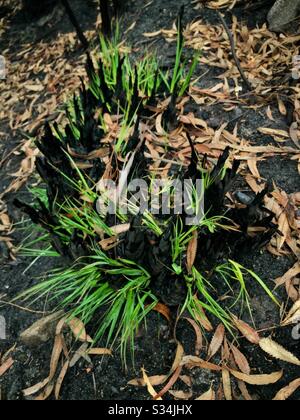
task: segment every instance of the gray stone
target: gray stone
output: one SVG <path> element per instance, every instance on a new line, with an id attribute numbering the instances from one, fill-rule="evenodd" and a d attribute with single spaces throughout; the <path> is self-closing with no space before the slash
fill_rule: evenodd
<path id="1" fill-rule="evenodd" d="M 292 22 L 297 16 L 300 11 L 300 0 L 277 0 L 269 13 L 268 16 L 269 27 L 271 31 L 279 32 L 285 29 L 286 25 Z"/>
<path id="2" fill-rule="evenodd" d="M 20 334 L 20 339 L 23 343 L 29 347 L 36 347 L 48 341 L 54 337 L 57 323 L 64 315 L 64 311 L 59 311 L 41 319 L 36 322 L 30 327 Z"/>

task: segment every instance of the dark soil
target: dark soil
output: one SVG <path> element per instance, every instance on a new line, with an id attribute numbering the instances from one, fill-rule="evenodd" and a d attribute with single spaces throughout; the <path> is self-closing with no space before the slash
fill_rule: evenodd
<path id="1" fill-rule="evenodd" d="M 62 388 L 61 397 L 65 400 L 113 399 L 117 400 L 150 399 L 146 389 L 126 385 L 128 381 L 141 375 L 141 366 L 151 375 L 165 374 L 171 367 L 175 356 L 176 344 L 172 331 L 166 321 L 158 313 L 151 313 L 147 322 L 147 328 L 142 328 L 136 341 L 135 358 L 135 367 L 129 367 L 128 371 L 124 371 L 118 353 L 110 358 L 94 358 L 92 367 L 82 359 L 74 368 L 69 370 Z M 48 377 L 52 343 L 48 343 L 38 348 L 29 349 L 18 342 L 19 334 L 40 317 L 11 306 L 1 306 L 0 313 L 7 321 L 7 339 L 0 341 L 0 354 L 5 352 L 17 342 L 13 367 L 0 380 L 1 398 L 10 400 L 23 399 L 21 390 Z M 178 0 L 161 1 L 136 0 L 128 3 L 123 19 L 122 29 L 126 29 L 136 20 L 136 27 L 126 35 L 127 41 L 138 48 L 143 48 L 152 43 L 141 35 L 145 32 L 153 32 L 162 28 L 170 28 L 177 15 L 179 4 Z M 46 271 L 51 269 L 53 262 L 40 260 L 24 273 L 30 263 L 28 259 L 18 257 L 16 262 L 11 262 L 6 258 L 5 250 L 2 245 L 0 249 L 1 269 L 0 296 L 6 294 L 6 300 L 13 297 L 36 282 L 36 278 Z M 239 118 L 239 134 L 254 144 L 263 145 L 272 144 L 272 139 L 258 134 L 257 128 L 270 123 L 263 112 L 248 111 L 239 106 L 231 113 L 223 113 L 221 107 L 217 105 L 195 110 L 198 115 L 207 120 L 210 125 L 220 126 L 224 121 L 230 121 Z M 242 348 L 255 373 L 270 373 L 284 368 L 285 373 L 283 379 L 273 386 L 250 389 L 251 393 L 261 399 L 272 399 L 279 389 L 293 380 L 300 377 L 300 369 L 280 362 L 272 360 L 254 346 L 242 341 Z M 279 187 L 289 193 L 299 191 L 299 178 L 296 162 L 276 157 L 265 161 L 259 166 L 262 176 L 270 182 L 274 181 Z M 293 265 L 293 260 L 275 257 L 264 251 L 244 257 L 245 266 L 252 269 L 272 287 L 272 281 L 285 273 Z M 250 287 L 255 322 L 258 329 L 266 329 L 279 323 L 278 311 L 256 285 Z M 11 29 L 26 33 L 29 42 L 33 44 L 41 37 L 46 42 L 60 32 L 72 30 L 67 18 L 62 20 L 45 32 L 40 26 L 28 32 L 28 25 L 21 15 L 13 16 L 8 14 L 7 18 L 11 20 Z M 217 376 L 209 371 L 195 369 L 183 372 L 191 376 L 193 395 L 197 397 L 208 389 L 212 381 L 218 386 Z M 18 145 L 24 137 L 20 132 L 12 133 L 7 121 L 1 121 L 0 132 L 4 133 L 0 145 L 0 151 L 3 156 Z M 95 8 L 91 1 L 74 1 L 76 13 L 81 17 L 80 21 L 85 29 L 92 28 L 96 21 Z M 195 336 L 188 323 L 181 321 L 178 326 L 177 337 L 184 345 L 186 354 L 194 354 Z M 300 358 L 299 342 L 292 339 L 291 328 L 274 330 L 274 338 L 286 348 Z M 261 9 L 255 13 L 246 11 L 241 7 L 234 11 L 238 19 L 246 21 L 250 27 L 264 21 L 268 8 Z M 16 157 L 0 169 L 0 192 L 11 182 L 9 174 L 17 168 L 20 160 Z M 153 46 L 158 52 L 168 65 L 174 60 L 175 49 L 161 39 Z M 27 192 L 24 188 L 21 192 L 6 196 L 11 217 L 17 223 L 22 216 L 11 204 L 15 197 L 26 198 Z M 0 52 L 8 48 L 14 48 L 16 55 L 18 51 L 18 42 L 12 46 L 9 30 L 0 41 Z M 201 86 L 209 87 L 215 82 L 216 73 L 211 69 L 201 80 Z M 198 17 L 199 13 L 190 6 L 191 1 L 185 1 L 187 11 L 185 17 L 186 23 Z M 217 18 L 212 9 L 201 12 L 203 20 L 213 23 Z M 286 128 L 286 121 L 281 117 L 277 119 L 276 128 Z M 82 54 L 79 46 L 68 58 L 71 62 L 76 54 Z M 178 381 L 174 389 L 187 390 L 183 382 Z M 34 307 L 38 310 L 44 310 L 44 301 Z M 23 233 L 17 232 L 15 240 L 20 241 Z M 22 101 L 19 105 L 20 114 L 24 111 Z M 0 3 L 0 15 L 6 13 Z M 298 391 L 292 398 L 298 400 L 300 396 Z M 280 297 L 285 300 L 284 290 Z M 208 343 L 211 337 L 207 335 Z"/>

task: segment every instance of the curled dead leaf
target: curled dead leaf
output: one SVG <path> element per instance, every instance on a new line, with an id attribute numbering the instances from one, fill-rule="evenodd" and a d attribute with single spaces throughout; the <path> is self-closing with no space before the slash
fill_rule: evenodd
<path id="1" fill-rule="evenodd" d="M 283 388 L 278 392 L 274 398 L 275 401 L 282 401 L 286 400 L 294 394 L 296 390 L 300 387 L 300 378 L 299 378 L 290 383 L 289 385 Z"/>
<path id="2" fill-rule="evenodd" d="M 73 318 L 70 320 L 66 320 L 67 324 L 70 328 L 76 340 L 78 340 L 82 342 L 87 342 L 91 343 L 94 341 L 87 335 L 85 327 L 82 321 L 77 318 Z"/>
<path id="3" fill-rule="evenodd" d="M 181 367 L 181 363 L 184 356 L 184 349 L 181 343 L 179 342 L 177 342 L 177 348 L 175 358 L 170 372 L 173 373 L 180 365 Z"/>
<path id="4" fill-rule="evenodd" d="M 44 380 L 36 384 L 35 385 L 25 389 L 22 390 L 24 396 L 27 397 L 35 394 L 45 387 L 49 382 L 49 377 Z"/>
<path id="5" fill-rule="evenodd" d="M 203 338 L 201 330 L 199 326 L 196 322 L 196 321 L 190 318 L 186 317 L 184 319 L 188 321 L 192 326 L 194 329 L 196 335 L 195 354 L 198 357 L 203 346 Z"/>
<path id="6" fill-rule="evenodd" d="M 172 320 L 171 312 L 170 309 L 166 305 L 161 303 L 157 303 L 153 310 L 159 313 L 165 317 L 170 324 Z"/>
<path id="7" fill-rule="evenodd" d="M 54 389 L 55 385 L 54 383 L 49 383 L 46 387 L 42 392 L 41 394 L 37 396 L 34 400 L 37 401 L 43 401 L 50 397 Z"/>
<path id="8" fill-rule="evenodd" d="M 293 306 L 285 319 L 281 324 L 282 326 L 286 326 L 298 323 L 300 320 L 300 300 L 298 300 Z"/>
<path id="9" fill-rule="evenodd" d="M 142 368 L 142 373 L 144 382 L 147 387 L 147 389 L 149 393 L 153 398 L 157 397 L 158 394 L 157 393 L 150 382 L 148 377 L 144 368 Z M 159 397 L 155 399 L 162 400 L 162 398 L 160 397 Z"/>

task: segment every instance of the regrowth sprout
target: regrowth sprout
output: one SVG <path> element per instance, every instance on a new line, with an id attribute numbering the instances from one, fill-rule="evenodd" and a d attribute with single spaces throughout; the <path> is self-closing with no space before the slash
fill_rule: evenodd
<path id="1" fill-rule="evenodd" d="M 66 257 L 66 266 L 52 271 L 47 278 L 22 294 L 21 298 L 36 300 L 46 296 L 69 312 L 71 317 L 78 317 L 86 324 L 93 321 L 96 325 L 95 340 L 105 339 L 109 346 L 118 345 L 125 364 L 128 349 L 134 358 L 134 339 L 139 326 L 146 321 L 147 314 L 160 302 L 178 309 L 179 315 L 188 312 L 198 323 L 204 315 L 219 320 L 232 334 L 231 312 L 235 306 L 251 308 L 247 282 L 256 282 L 274 303 L 278 303 L 266 284 L 252 271 L 242 266 L 238 260 L 240 255 L 266 245 L 276 230 L 272 223 L 273 215 L 264 208 L 263 200 L 268 191 L 261 192 L 247 207 L 230 210 L 226 205 L 226 195 L 230 190 L 238 170 L 239 162 L 233 162 L 232 168 L 228 168 L 229 148 L 212 167 L 205 155 L 201 160 L 187 131 L 186 137 L 191 147 L 191 162 L 188 167 L 179 168 L 176 179 L 189 180 L 192 186 L 190 196 L 192 208 L 204 199 L 203 217 L 192 226 L 186 224 L 186 214 L 175 214 L 171 199 L 169 214 L 154 214 L 149 210 L 138 213 L 132 193 L 127 191 L 127 198 L 130 203 L 128 212 L 117 211 L 113 214 L 102 213 L 98 208 L 99 196 L 105 204 L 114 200 L 100 182 L 108 179 L 120 185 L 137 178 L 146 181 L 147 190 L 152 191 L 153 179 L 146 156 L 147 144 L 143 135 L 145 129 L 154 130 L 156 116 L 161 103 L 170 97 L 175 106 L 172 111 L 177 119 L 176 102 L 188 89 L 199 58 L 194 58 L 190 66 L 183 60 L 182 9 L 178 19 L 178 38 L 175 64 L 172 71 L 163 72 L 155 55 L 148 54 L 133 64 L 129 53 L 120 45 L 118 27 L 113 38 L 100 37 L 100 51 L 96 66 L 89 53 L 87 59 L 88 84 L 82 83 L 81 89 L 67 105 L 65 110 L 67 122 L 64 126 L 46 125 L 44 137 L 36 142 L 43 156 L 37 159 L 37 170 L 43 182 L 38 188 L 32 189 L 32 205 L 16 201 L 16 205 L 28 215 L 37 228 L 32 239 L 28 238 L 21 251 L 24 255 L 36 258 L 62 256 Z M 226 288 L 231 298 L 222 303 L 219 299 L 220 290 Z M 202 196 L 197 195 L 196 179 L 203 179 Z M 255 236 L 249 234 L 249 227 L 262 227 Z M 164 127 L 168 126 L 169 111 L 163 113 Z"/>

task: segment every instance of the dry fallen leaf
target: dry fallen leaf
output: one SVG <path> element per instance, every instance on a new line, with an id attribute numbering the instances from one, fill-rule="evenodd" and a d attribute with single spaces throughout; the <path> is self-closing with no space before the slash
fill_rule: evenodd
<path id="1" fill-rule="evenodd" d="M 233 320 L 234 324 L 237 328 L 248 341 L 253 344 L 258 344 L 260 340 L 259 334 L 251 327 L 246 323 L 243 321 L 238 319 L 237 317 L 233 316 Z"/>
<path id="2" fill-rule="evenodd" d="M 300 378 L 299 378 L 290 383 L 289 385 L 283 388 L 278 392 L 274 398 L 275 401 L 282 401 L 286 400 L 295 393 L 295 392 L 300 386 Z"/>
<path id="3" fill-rule="evenodd" d="M 164 304 L 160 303 L 157 303 L 153 310 L 159 313 L 165 317 L 171 325 L 172 319 L 172 317 L 171 312 L 169 307 Z"/>
<path id="4" fill-rule="evenodd" d="M 0 367 L 0 377 L 2 376 L 13 366 L 14 362 L 13 358 L 11 357 L 7 359 Z"/>
<path id="5" fill-rule="evenodd" d="M 142 373 L 144 382 L 147 387 L 147 389 L 150 395 L 154 398 L 157 396 L 157 393 L 150 382 L 148 377 L 144 368 L 142 368 Z M 162 398 L 160 397 L 158 397 L 157 400 L 162 400 Z"/>
<path id="6" fill-rule="evenodd" d="M 51 357 L 50 366 L 50 371 L 48 379 L 50 383 L 54 377 L 56 373 L 59 360 L 63 350 L 63 339 L 62 335 L 57 335 L 55 338 L 54 345 Z"/>
<path id="7" fill-rule="evenodd" d="M 89 355 L 112 355 L 112 351 L 111 349 L 103 348 L 92 348 L 87 351 L 88 356 Z"/>
<path id="8" fill-rule="evenodd" d="M 196 301 L 197 308 L 198 310 L 193 312 L 194 317 L 205 330 L 209 332 L 212 332 L 214 329 L 211 323 L 207 317 L 205 313 L 203 308 L 200 303 Z"/>
<path id="9" fill-rule="evenodd" d="M 34 400 L 39 401 L 44 401 L 49 398 L 53 391 L 55 386 L 56 385 L 52 382 L 53 383 L 49 383 L 46 387 L 42 392 L 42 393 L 38 395 L 38 396 L 34 398 Z"/>
<path id="10" fill-rule="evenodd" d="M 225 334 L 225 328 L 223 324 L 220 324 L 217 328 L 215 333 L 212 339 L 211 343 L 209 347 L 208 354 L 208 360 L 209 360 L 219 351 L 224 340 Z"/>
<path id="11" fill-rule="evenodd" d="M 193 327 L 196 335 L 195 354 L 197 356 L 199 356 L 202 348 L 203 346 L 203 338 L 201 330 L 199 326 L 196 322 L 196 321 L 190 318 L 186 317 L 184 319 L 188 321 Z"/>
<path id="12" fill-rule="evenodd" d="M 87 342 L 91 343 L 94 341 L 87 335 L 85 327 L 82 321 L 77 318 L 73 318 L 70 320 L 66 320 L 67 325 L 69 326 L 76 340 L 78 340 L 82 342 Z"/>
<path id="13" fill-rule="evenodd" d="M 170 378 L 168 382 L 164 387 L 155 397 L 156 400 L 163 396 L 168 392 L 170 392 L 170 388 L 176 383 L 179 377 L 182 370 L 182 366 L 178 366 Z"/>
<path id="14" fill-rule="evenodd" d="M 252 158 L 247 161 L 248 166 L 250 170 L 250 171 L 255 178 L 259 179 L 261 178 L 257 165 L 257 160 Z"/>
<path id="15" fill-rule="evenodd" d="M 212 387 L 209 390 L 194 400 L 210 401 L 214 401 L 216 399 L 216 395 L 215 392 Z"/>
<path id="16" fill-rule="evenodd" d="M 175 358 L 170 372 L 172 373 L 180 366 L 184 356 L 184 349 L 181 343 L 179 342 L 177 342 L 177 348 Z"/>
<path id="17" fill-rule="evenodd" d="M 186 366 L 190 368 L 197 367 L 208 370 L 220 372 L 222 371 L 222 367 L 218 365 L 208 362 L 196 356 L 183 356 L 181 364 L 182 366 Z"/>
<path id="18" fill-rule="evenodd" d="M 198 235 L 197 231 L 194 231 L 193 236 L 188 245 L 187 252 L 187 265 L 188 273 L 191 273 L 191 271 L 196 259 L 198 246 Z"/>
<path id="19" fill-rule="evenodd" d="M 65 377 L 67 372 L 69 368 L 69 363 L 71 363 L 67 360 L 64 364 L 59 375 L 55 385 L 55 396 L 56 400 L 59 400 L 60 391 Z"/>
<path id="20" fill-rule="evenodd" d="M 179 378 L 182 381 L 189 387 L 192 387 L 193 382 L 192 381 L 191 377 L 187 375 L 180 375 Z"/>
<path id="21" fill-rule="evenodd" d="M 56 373 L 60 357 L 63 350 L 63 338 L 60 334 L 56 335 L 54 344 L 51 357 L 50 366 L 50 372 L 48 377 L 43 381 L 29 388 L 23 390 L 24 396 L 29 396 L 37 392 L 42 389 L 46 386 L 42 393 L 35 398 L 36 400 L 40 400 L 44 401 L 51 395 L 55 385 L 53 379 Z M 60 320 L 59 324 L 62 322 Z"/>
<path id="22" fill-rule="evenodd" d="M 287 138 L 289 138 L 289 134 L 284 130 L 272 129 L 273 128 L 260 127 L 262 128 L 258 128 L 258 131 L 263 134 L 273 136 L 277 136 Z"/>
<path id="23" fill-rule="evenodd" d="M 168 379 L 168 375 L 156 375 L 148 377 L 148 379 L 152 386 L 156 386 L 164 384 L 167 380 Z M 141 378 L 137 378 L 130 381 L 126 384 L 133 386 L 146 386 L 145 380 Z"/>
<path id="24" fill-rule="evenodd" d="M 272 340 L 271 338 L 264 338 L 260 340 L 259 344 L 260 348 L 268 354 L 275 358 L 285 362 L 299 366 L 300 366 L 300 360 L 297 358 L 295 356 L 280 345 Z"/>
<path id="25" fill-rule="evenodd" d="M 40 91 L 44 90 L 44 86 L 41 84 L 36 84 L 34 85 L 30 84 L 26 84 L 25 87 L 28 91 L 38 92 L 42 92 Z"/>
<path id="26" fill-rule="evenodd" d="M 27 397 L 35 394 L 45 387 L 49 382 L 49 377 L 44 380 L 22 391 L 24 396 Z"/>
<path id="27" fill-rule="evenodd" d="M 291 234 L 288 218 L 286 213 L 284 212 L 282 212 L 278 220 L 278 228 L 282 235 L 278 236 L 277 246 L 278 250 L 281 250 L 283 246 L 287 239 Z"/>
<path id="28" fill-rule="evenodd" d="M 88 350 L 89 344 L 86 342 L 85 342 L 74 352 L 73 356 L 70 361 L 70 368 L 73 368 L 78 362 L 82 358 L 86 360 L 91 364 L 92 363 L 90 358 L 88 354 Z"/>
<path id="29" fill-rule="evenodd" d="M 155 386 L 163 384 L 167 381 L 174 372 L 178 372 L 178 368 L 182 365 L 181 364 L 183 358 L 184 352 L 183 346 L 178 342 L 177 344 L 177 348 L 175 358 L 172 367 L 170 371 L 167 375 L 156 375 L 148 377 L 148 382 L 153 386 Z M 134 379 L 128 382 L 128 385 L 137 386 L 146 386 L 146 383 L 143 376 L 143 378 L 140 378 Z"/>
<path id="30" fill-rule="evenodd" d="M 260 375 L 247 375 L 243 373 L 235 371 L 236 370 L 230 370 L 230 373 L 236 378 L 248 384 L 253 385 L 260 385 L 260 386 L 273 384 L 277 382 L 281 379 L 283 375 L 283 371 L 271 373 L 272 374 Z"/>
<path id="31" fill-rule="evenodd" d="M 248 401 L 252 401 L 253 399 L 249 393 L 249 392 L 245 383 L 245 382 L 238 380 L 238 386 L 244 399 L 244 400 Z"/>
<path id="32" fill-rule="evenodd" d="M 244 355 L 237 347 L 232 344 L 231 344 L 230 348 L 232 352 L 234 359 L 239 369 L 244 373 L 250 375 L 251 371 L 247 358 Z"/>
<path id="33" fill-rule="evenodd" d="M 227 400 L 232 400 L 232 391 L 231 386 L 230 375 L 229 370 L 225 369 L 223 369 L 222 374 L 223 388 L 226 401 Z"/>
<path id="34" fill-rule="evenodd" d="M 293 306 L 285 319 L 281 324 L 281 326 L 286 326 L 298 323 L 299 321 L 300 323 L 300 300 L 298 300 Z"/>
<path id="35" fill-rule="evenodd" d="M 161 35 L 162 31 L 160 29 L 159 31 L 148 33 L 150 32 L 147 32 L 143 33 L 143 36 L 150 38 L 156 37 L 160 35 Z"/>
<path id="36" fill-rule="evenodd" d="M 276 279 L 275 281 L 276 285 L 276 289 L 277 288 L 284 284 L 295 277 L 299 274 L 300 274 L 300 263 L 298 262 L 296 263 L 295 263 L 293 267 L 284 274 L 285 275 L 281 277 Z"/>
<path id="37" fill-rule="evenodd" d="M 300 144 L 298 130 L 298 124 L 299 123 L 295 122 L 290 126 L 290 132 L 289 130 L 290 137 L 298 149 L 300 149 Z"/>
<path id="38" fill-rule="evenodd" d="M 283 101 L 281 101 L 283 100 L 278 98 L 278 108 L 280 113 L 284 116 L 288 115 L 287 114 L 287 109 Z"/>

